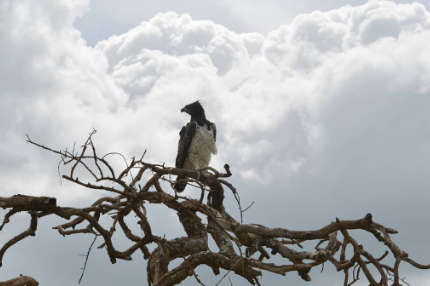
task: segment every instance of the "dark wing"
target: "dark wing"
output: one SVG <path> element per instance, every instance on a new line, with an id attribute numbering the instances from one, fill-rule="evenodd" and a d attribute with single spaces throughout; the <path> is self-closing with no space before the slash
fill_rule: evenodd
<path id="1" fill-rule="evenodd" d="M 176 167 L 179 168 L 183 168 L 184 166 L 185 161 L 188 154 L 188 150 L 191 144 L 193 138 L 195 134 L 197 128 L 197 124 L 194 120 L 182 128 L 180 132 L 180 137 L 178 146 L 178 150 L 176 160 Z"/>
<path id="2" fill-rule="evenodd" d="M 217 131 L 216 126 L 213 122 L 208 121 L 210 128 L 211 129 L 213 134 L 214 140 L 216 142 Z"/>

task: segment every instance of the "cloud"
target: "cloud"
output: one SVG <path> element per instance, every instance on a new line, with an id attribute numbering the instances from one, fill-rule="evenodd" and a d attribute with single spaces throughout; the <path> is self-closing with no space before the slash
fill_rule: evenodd
<path id="1" fill-rule="evenodd" d="M 0 54 L 2 61 L 0 72 L 1 99 L 0 114 L 1 123 L 2 159 L 0 179 L 5 195 L 30 190 L 34 194 L 58 194 L 58 179 L 45 164 L 47 155 L 38 153 L 24 141 L 27 132 L 40 140 L 62 148 L 81 138 L 94 124 L 101 112 L 108 115 L 116 109 L 127 96 L 116 84 L 107 72 L 107 62 L 103 54 L 86 46 L 79 32 L 72 27 L 73 20 L 85 11 L 87 1 L 46 1 L 40 5 L 30 1 L 1 1 L 0 41 L 7 44 L 0 45 Z M 51 179 L 43 179 L 47 173 Z M 74 197 L 74 193 L 70 193 L 67 197 Z"/>
<path id="2" fill-rule="evenodd" d="M 144 49 L 155 50 L 160 51 L 166 54 L 178 56 L 189 54 L 203 53 L 209 55 L 220 73 L 225 72 L 233 67 L 233 65 L 243 58 L 247 56 L 247 51 L 244 47 L 242 37 L 230 31 L 225 27 L 206 20 L 195 21 L 187 14 L 179 15 L 173 12 L 158 14 L 150 20 L 142 23 L 128 32 L 118 36 L 114 36 L 106 40 L 99 42 L 96 47 L 104 52 L 108 57 L 111 67 L 115 67 L 118 62 L 126 58 L 130 55 L 136 55 Z"/>
<path id="3" fill-rule="evenodd" d="M 366 47 L 379 40 L 387 38 L 397 39 L 402 35 L 410 33 L 419 33 L 429 29 L 430 21 L 425 7 L 420 3 L 404 4 L 398 4 L 388 1 L 369 1 L 367 4 L 355 7 L 349 6 L 326 12 L 317 11 L 307 14 L 302 14 L 296 17 L 291 24 L 282 26 L 269 34 L 266 49 L 266 56 L 272 63 L 282 66 L 291 66 L 296 70 L 309 70 L 313 69 L 326 60 L 342 52 L 346 52 L 358 47 Z"/>
<path id="4" fill-rule="evenodd" d="M 207 20 L 194 20 L 190 15 L 171 12 L 158 14 L 125 33 L 103 40 L 94 47 L 89 46 L 72 24 L 88 7 L 87 1 L 47 1 L 41 6 L 30 1 L 3 1 L 0 5 L 0 43 L 0 56 L 3 60 L 0 69 L 0 121 L 0 179 L 5 195 L 20 193 L 55 195 L 65 204 L 80 204 L 90 199 L 87 191 L 58 183 L 55 158 L 24 143 L 24 134 L 28 133 L 41 142 L 62 148 L 81 141 L 93 127 L 99 130 L 96 139 L 101 151 L 122 151 L 127 156 L 138 155 L 148 148 L 147 160 L 173 164 L 179 129 L 188 118 L 178 112 L 183 105 L 200 98 L 207 110 L 208 118 L 216 122 L 219 133 L 219 154 L 212 163 L 217 167 L 229 162 L 235 176 L 231 179 L 240 190 L 243 201 L 256 201 L 256 205 L 247 213 L 247 221 L 287 227 L 318 227 L 337 217 L 358 217 L 367 212 L 375 213 L 377 220 L 401 230 L 399 241 L 416 257 L 429 258 L 430 254 L 426 249 L 428 232 L 418 226 L 426 223 L 428 188 L 430 125 L 427 106 L 430 102 L 430 55 L 427 47 L 430 40 L 430 14 L 421 3 L 398 4 L 388 1 L 372 1 L 360 6 L 346 6 L 335 10 L 298 15 L 290 24 L 281 26 L 268 34 L 252 33 L 241 34 Z M 155 222 L 163 210 L 153 210 Z M 174 217 L 169 217 L 167 225 L 177 225 Z"/>

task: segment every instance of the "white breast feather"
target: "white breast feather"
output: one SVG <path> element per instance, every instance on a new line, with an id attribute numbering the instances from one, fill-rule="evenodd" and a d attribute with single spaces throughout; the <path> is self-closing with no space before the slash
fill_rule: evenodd
<path id="1" fill-rule="evenodd" d="M 188 155 L 183 168 L 190 169 L 200 169 L 208 166 L 211 158 L 211 154 L 216 154 L 217 152 L 216 143 L 214 139 L 212 131 L 207 129 L 205 126 L 198 126 L 189 148 Z"/>

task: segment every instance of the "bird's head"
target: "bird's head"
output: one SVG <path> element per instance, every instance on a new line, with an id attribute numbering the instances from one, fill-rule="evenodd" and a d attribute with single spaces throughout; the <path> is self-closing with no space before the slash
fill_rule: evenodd
<path id="1" fill-rule="evenodd" d="M 181 112 L 184 112 L 192 116 L 203 116 L 204 114 L 204 110 L 202 106 L 199 101 L 196 101 L 192 103 L 187 105 L 181 109 Z"/>

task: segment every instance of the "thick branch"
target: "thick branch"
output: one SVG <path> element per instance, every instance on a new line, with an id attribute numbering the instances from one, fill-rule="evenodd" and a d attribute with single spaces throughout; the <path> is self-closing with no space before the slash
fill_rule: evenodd
<path id="1" fill-rule="evenodd" d="M 104 240 L 100 247 L 106 248 L 110 262 L 115 263 L 117 259 L 130 260 L 133 253 L 140 250 L 147 261 L 148 282 L 158 286 L 179 284 L 189 276 L 196 276 L 195 269 L 200 265 L 210 266 L 216 276 L 221 268 L 245 278 L 249 283 L 260 285 L 258 278 L 262 275 L 262 270 L 281 275 L 295 271 L 303 280 L 310 281 L 310 269 L 329 262 L 345 275 L 343 284 L 347 286 L 356 282 L 362 272 L 371 285 L 388 286 L 388 280 L 393 279 L 394 285 L 399 286 L 399 265 L 403 261 L 419 269 L 429 269 L 430 265 L 419 264 L 410 258 L 390 237 L 398 231 L 374 222 L 370 213 L 358 220 L 338 220 L 316 230 L 292 230 L 285 228 L 271 228 L 257 224 L 242 224 L 242 215 L 246 209 L 242 209 L 238 190 L 227 180 L 232 174 L 227 163 L 222 172 L 210 167 L 199 170 L 187 170 L 144 162 L 142 157 L 128 160 L 120 153 L 112 152 L 102 156 L 98 155 L 93 139 L 94 130 L 78 151 L 56 150 L 28 139 L 29 143 L 60 156 L 60 161 L 68 170 L 61 176 L 70 183 L 79 185 L 89 190 L 97 190 L 105 195 L 83 208 L 59 207 L 55 198 L 20 195 L 9 197 L 0 197 L 0 207 L 7 210 L 0 228 L 1 232 L 17 212 L 27 212 L 30 216 L 29 228 L 12 238 L 0 248 L 0 263 L 6 250 L 26 237 L 35 235 L 38 219 L 51 215 L 67 220 L 54 228 L 62 235 L 91 234 Z M 168 240 L 154 233 L 146 208 L 147 204 L 161 204 L 169 211 L 176 212 L 186 235 Z M 202 195 L 200 201 L 179 195 L 172 190 L 165 188 L 161 182 L 175 183 L 170 177 L 179 175 L 190 179 Z M 387 251 L 378 258 L 364 248 L 352 235 L 349 230 L 359 230 L 370 233 Z M 231 191 L 238 203 L 240 218 L 236 221 L 223 206 L 224 192 L 222 185 Z M 125 250 L 118 250 L 115 237 L 119 228 L 129 243 Z M 114 168 L 109 161 L 112 156 L 119 156 L 125 161 L 124 168 Z M 218 247 L 215 252 L 208 249 L 208 233 L 213 237 Z M 183 258 L 184 262 L 169 271 L 169 263 L 176 258 Z M 383 262 L 390 252 L 394 258 L 393 266 Z M 271 256 L 278 254 L 282 262 L 274 263 Z M 79 170 L 83 178 L 90 178 L 86 182 L 74 175 Z M 209 190 L 207 205 L 203 201 L 203 194 Z M 139 224 L 137 230 L 131 227 L 131 223 Z M 309 242 L 313 242 L 314 248 L 307 249 Z M 368 266 L 373 266 L 377 271 L 371 271 Z"/>
<path id="2" fill-rule="evenodd" d="M 27 276 L 21 275 L 21 276 L 2 282 L 0 282 L 0 286 L 37 286 L 40 284 L 35 279 L 29 276 Z"/>

